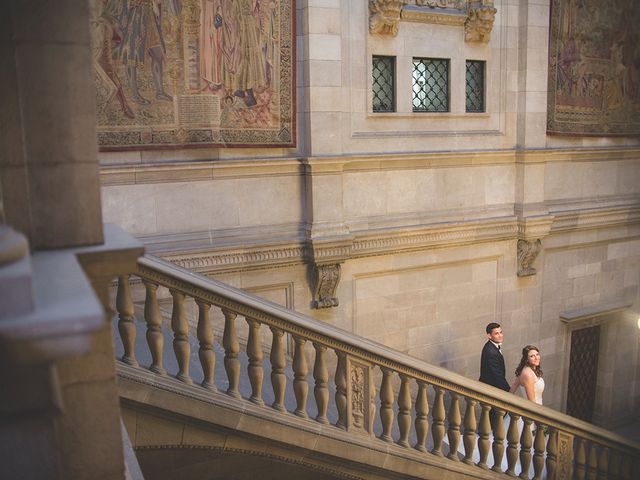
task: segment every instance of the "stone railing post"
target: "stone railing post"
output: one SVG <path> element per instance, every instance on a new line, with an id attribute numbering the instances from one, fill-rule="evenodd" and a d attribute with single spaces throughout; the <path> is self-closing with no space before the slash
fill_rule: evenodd
<path id="1" fill-rule="evenodd" d="M 284 403 L 286 388 L 286 376 L 284 372 L 286 365 L 284 346 L 284 332 L 278 328 L 270 327 L 272 334 L 272 344 L 270 356 L 270 360 L 272 368 L 271 375 L 271 382 L 274 395 L 274 401 L 271 406 L 278 411 L 285 412 L 286 410 Z"/>
<path id="2" fill-rule="evenodd" d="M 157 295 L 158 285 L 146 280 L 142 280 L 146 290 L 145 298 L 144 315 L 147 326 L 146 338 L 152 358 L 152 362 L 149 368 L 152 372 L 162 375 L 166 374 L 163 364 L 164 340 L 164 336 L 162 332 L 162 319 L 158 304 Z"/>
<path id="3" fill-rule="evenodd" d="M 400 436 L 397 442 L 400 446 L 409 447 L 408 437 L 410 433 L 411 419 L 411 410 L 412 406 L 409 383 L 411 379 L 406 375 L 402 374 L 400 375 L 401 383 L 398 399 L 398 416 L 397 421 L 400 433 Z"/>
<path id="4" fill-rule="evenodd" d="M 326 362 L 326 354 L 327 346 L 314 342 L 315 356 L 313 375 L 315 383 L 314 390 L 314 395 L 316 402 L 318 413 L 316 417 L 317 421 L 324 424 L 328 423 L 327 413 L 329 400 L 328 377 L 328 372 Z"/>
<path id="5" fill-rule="evenodd" d="M 135 348 L 136 328 L 134 320 L 134 310 L 129 281 L 129 275 L 123 275 L 119 277 L 116 298 L 116 308 L 119 315 L 118 328 L 123 346 L 124 350 L 122 361 L 133 366 L 138 366 L 135 356 Z"/>
<path id="6" fill-rule="evenodd" d="M 476 433 L 477 425 L 475 407 L 476 401 L 466 397 L 466 405 L 464 421 L 464 433 L 463 440 L 465 455 L 463 460 L 465 464 L 473 465 L 473 455 L 476 443 Z"/>
<path id="7" fill-rule="evenodd" d="M 371 407 L 372 383 L 371 379 L 372 373 L 372 366 L 366 362 L 356 361 L 352 357 L 347 357 L 347 430 L 370 434 L 372 434 L 372 427 L 373 423 L 371 418 L 372 414 Z"/>
<path id="8" fill-rule="evenodd" d="M 444 422 L 445 417 L 444 394 L 444 390 L 438 386 L 434 386 L 435 395 L 432 412 L 432 433 L 434 445 L 431 453 L 438 456 L 443 456 L 442 448 L 445 431 Z"/>
<path id="9" fill-rule="evenodd" d="M 293 362 L 294 379 L 293 384 L 297 407 L 293 413 L 300 417 L 307 418 L 306 408 L 308 393 L 308 380 L 307 382 L 308 369 L 305 352 L 306 339 L 298 336 L 294 336 L 294 340 L 295 344 Z"/>
<path id="10" fill-rule="evenodd" d="M 429 408 L 426 389 L 427 385 L 425 381 L 417 381 L 418 385 L 418 391 L 416 399 L 416 416 L 415 420 L 416 442 L 414 448 L 422 452 L 426 452 L 426 440 L 429 427 L 428 418 Z"/>
<path id="11" fill-rule="evenodd" d="M 185 383 L 190 384 L 192 383 L 189 373 L 189 363 L 191 348 L 188 339 L 188 335 L 189 327 L 187 319 L 184 313 L 184 304 L 185 294 L 176 289 L 170 289 L 170 293 L 173 298 L 173 304 L 171 324 L 174 335 L 173 346 L 179 369 L 176 378 Z"/>
<path id="12" fill-rule="evenodd" d="M 336 351 L 337 359 L 335 378 L 336 389 L 335 398 L 336 407 L 338 412 L 338 419 L 335 426 L 347 430 L 347 362 L 346 353 L 340 351 Z"/>
<path id="13" fill-rule="evenodd" d="M 487 460 L 490 449 L 490 442 L 489 438 L 491 433 L 490 414 L 491 406 L 481 402 L 481 415 L 478 428 L 479 432 L 478 446 L 480 458 L 477 464 L 480 467 L 484 469 L 488 469 Z"/>
<path id="14" fill-rule="evenodd" d="M 380 414 L 382 426 L 382 433 L 379 438 L 389 443 L 393 441 L 392 434 L 392 427 L 394 415 L 393 405 L 394 401 L 394 395 L 391 381 L 394 372 L 390 369 L 385 367 L 381 367 L 383 375 L 380 391 L 380 399 L 381 405 L 380 410 Z"/>
<path id="15" fill-rule="evenodd" d="M 237 336 L 235 322 L 237 314 L 229 310 L 223 309 L 222 311 L 225 318 L 225 323 L 223 337 L 223 347 L 225 351 L 224 362 L 225 369 L 229 385 L 226 393 L 236 398 L 240 398 L 240 394 L 238 388 L 240 372 L 240 362 L 238 358 L 239 348 L 239 342 Z"/>
<path id="16" fill-rule="evenodd" d="M 249 361 L 248 370 L 248 374 L 252 392 L 249 400 L 259 405 L 263 405 L 262 394 L 262 390 L 264 371 L 262 363 L 263 357 L 262 347 L 260 341 L 260 324 L 257 320 L 250 318 L 246 318 L 249 328 L 249 332 L 247 344 L 247 354 Z"/>
<path id="17" fill-rule="evenodd" d="M 199 311 L 197 330 L 197 335 L 199 343 L 199 357 L 203 371 L 203 377 L 202 386 L 215 392 L 216 388 L 214 381 L 215 361 L 215 354 L 213 349 L 214 337 L 213 330 L 209 316 L 209 312 L 211 305 L 196 299 Z"/>

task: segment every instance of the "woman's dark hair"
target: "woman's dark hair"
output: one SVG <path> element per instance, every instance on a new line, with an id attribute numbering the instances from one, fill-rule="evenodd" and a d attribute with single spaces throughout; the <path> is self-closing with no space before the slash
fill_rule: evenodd
<path id="1" fill-rule="evenodd" d="M 538 347 L 533 345 L 526 345 L 522 350 L 522 356 L 519 364 L 515 371 L 515 376 L 520 376 L 522 371 L 525 366 L 529 366 L 534 372 L 538 378 L 542 377 L 543 373 L 540 365 L 533 367 L 528 365 L 528 353 L 533 350 L 537 351 L 539 353 L 540 351 Z"/>

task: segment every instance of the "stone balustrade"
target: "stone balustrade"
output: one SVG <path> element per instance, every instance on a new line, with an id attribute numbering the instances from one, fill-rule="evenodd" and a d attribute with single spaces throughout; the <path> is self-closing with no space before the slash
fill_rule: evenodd
<path id="1" fill-rule="evenodd" d="M 493 473 L 528 479 L 639 478 L 640 446 L 603 429 L 416 359 L 189 271 L 147 255 L 139 260 L 136 275 L 120 277 L 117 290 L 118 327 L 123 347 L 121 362 L 166 378 L 175 375 L 175 382 L 191 386 L 190 363 L 191 356 L 190 328 L 184 303 L 192 298 L 197 306 L 197 327 L 191 330 L 199 345 L 197 358 L 202 372 L 201 387 L 209 391 L 211 396 L 225 395 L 215 386 L 225 384 L 227 395 L 239 402 L 248 401 L 263 408 L 272 408 L 284 415 L 293 414 L 309 422 L 330 423 L 350 434 L 369 436 L 371 442 L 384 442 L 468 465 L 479 473 L 491 469 Z M 144 312 L 146 343 L 152 363 L 143 367 L 136 361 L 136 326 L 130 283 L 137 277 L 145 288 Z M 160 288 L 169 290 L 173 303 L 170 324 L 173 335 L 173 354 L 178 371 L 166 372 L 163 362 L 172 353 L 165 349 L 162 319 L 158 302 L 158 292 Z M 216 378 L 214 341 L 223 346 L 225 379 Z M 224 319 L 222 338 L 214 338 L 211 309 L 219 309 Z M 246 324 L 246 372 L 242 369 L 239 327 L 243 320 Z M 271 332 L 270 355 L 265 359 L 263 339 Z M 243 398 L 239 386 L 246 379 L 251 390 L 248 398 Z M 265 379 L 273 402 L 269 405 L 264 404 Z M 490 424 L 490 409 L 496 412 L 494 426 Z M 294 398 L 288 403 L 285 398 L 292 389 Z M 315 418 L 307 418 L 310 411 L 315 412 Z M 264 375 L 270 364 L 270 376 Z M 294 375 L 287 374 L 289 366 Z"/>

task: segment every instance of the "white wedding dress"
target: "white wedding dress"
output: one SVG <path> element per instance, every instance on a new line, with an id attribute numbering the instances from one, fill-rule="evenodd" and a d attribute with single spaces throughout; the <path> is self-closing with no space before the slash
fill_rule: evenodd
<path id="1" fill-rule="evenodd" d="M 544 391 L 545 386 L 544 379 L 541 377 L 536 380 L 534 384 L 534 393 L 535 403 L 540 405 L 544 405 L 543 404 L 542 396 Z M 526 399 L 527 397 L 526 392 L 524 386 L 520 385 L 518 389 L 521 395 Z"/>
<path id="2" fill-rule="evenodd" d="M 510 420 L 509 414 L 504 417 L 504 431 L 505 435 L 504 442 L 504 451 L 501 464 L 502 471 L 505 472 L 508 468 L 508 464 L 506 452 L 507 442 L 506 436 L 509 428 Z M 541 376 L 534 384 L 535 403 L 541 405 L 544 403 L 542 398 L 545 386 L 544 380 Z M 491 469 L 494 463 L 492 447 L 488 454 L 487 463 Z M 524 425 L 523 419 L 518 419 L 518 438 L 520 438 Z M 473 458 L 474 463 L 479 462 L 479 451 L 476 443 Z M 527 399 L 526 392 L 524 386 L 520 386 L 517 391 L 523 398 Z M 531 462 L 529 469 L 529 478 L 533 478 L 534 472 L 533 462 Z M 461 455 L 464 455 L 464 449 L 462 439 L 459 444 L 458 450 Z M 546 480 L 546 466 L 541 478 Z M 520 474 L 519 459 L 518 466 L 515 473 Z M 535 424 L 531 423 L 532 435 L 535 428 Z M 490 441 L 493 445 L 493 434 L 490 434 Z M 445 435 L 445 444 L 448 444 L 448 440 Z"/>

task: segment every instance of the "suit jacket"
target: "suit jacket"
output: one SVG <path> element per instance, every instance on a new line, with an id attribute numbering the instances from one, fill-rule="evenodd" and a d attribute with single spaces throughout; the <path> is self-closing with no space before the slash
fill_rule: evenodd
<path id="1" fill-rule="evenodd" d="M 510 387 L 505 377 L 505 364 L 503 356 L 495 345 L 491 341 L 487 341 L 482 350 L 481 361 L 480 376 L 479 381 L 507 391 L 509 391 Z"/>

